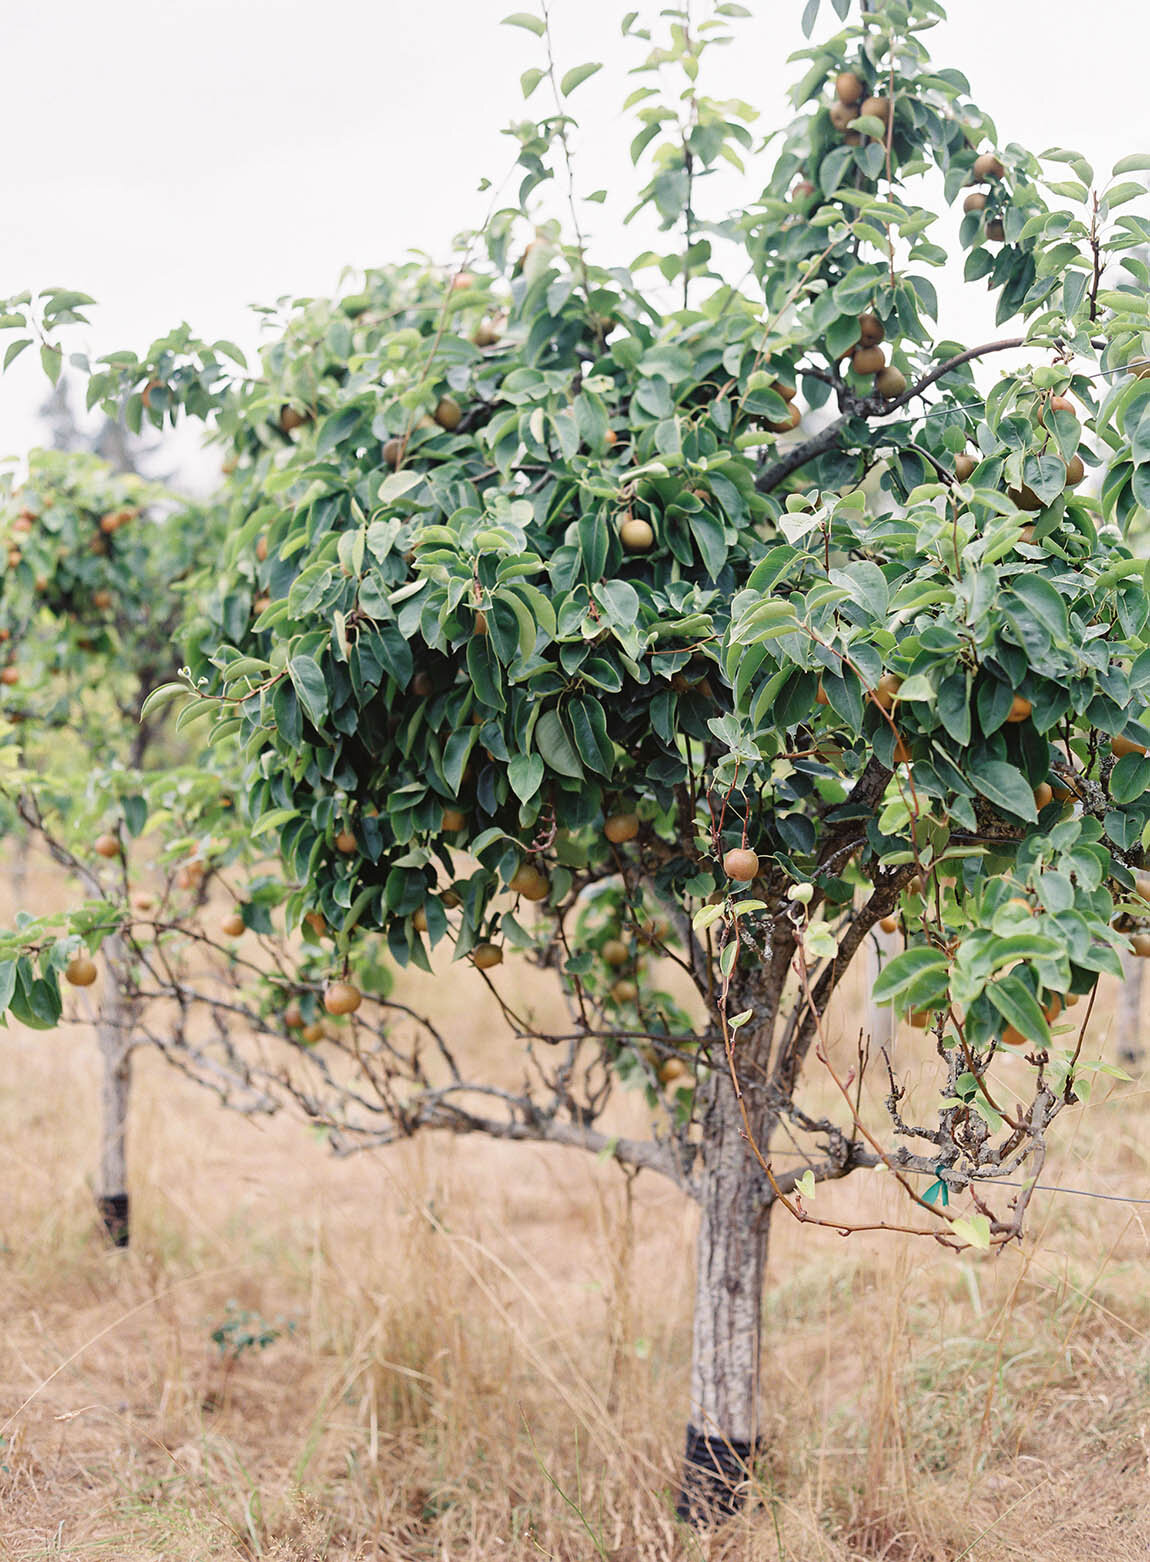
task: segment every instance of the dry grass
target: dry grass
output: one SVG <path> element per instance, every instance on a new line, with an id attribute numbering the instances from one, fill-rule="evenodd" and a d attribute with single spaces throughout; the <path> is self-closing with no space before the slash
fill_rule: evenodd
<path id="1" fill-rule="evenodd" d="M 95 1053 L 82 1028 L 41 1035 L 12 1029 L 0 1044 L 0 1138 L 5 1196 L 0 1211 L 0 1423 L 0 1557 L 166 1562 L 541 1559 L 696 1557 L 807 1562 L 883 1557 L 891 1562 L 1126 1562 L 1150 1554 L 1150 1295 L 1145 1209 L 1040 1194 L 1026 1247 L 993 1260 L 960 1260 L 908 1239 L 799 1230 L 782 1213 L 774 1230 L 764 1406 L 768 1443 L 748 1515 L 706 1543 L 680 1533 L 671 1516 L 685 1402 L 693 1217 L 675 1192 L 640 1177 L 629 1222 L 623 1177 L 577 1153 L 466 1141 L 421 1143 L 338 1163 L 296 1123 L 234 1121 L 154 1057 L 141 1059 L 132 1151 L 137 1241 L 131 1253 L 109 1252 L 98 1238 L 85 1179 L 94 1159 Z M 1127 1085 L 1063 1122 L 1046 1181 L 1150 1195 L 1147 1092 Z M 499 1051 L 499 1025 L 466 973 L 438 996 L 439 1012 L 471 1053 Z M 227 1369 L 210 1337 L 232 1302 L 285 1332 Z M 819 1198 L 843 1214 L 898 1208 L 881 1175 L 861 1174 Z"/>

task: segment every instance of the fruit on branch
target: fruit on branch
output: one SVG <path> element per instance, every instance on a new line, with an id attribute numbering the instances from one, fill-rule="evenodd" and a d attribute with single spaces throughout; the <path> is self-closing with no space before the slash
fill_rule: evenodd
<path id="1" fill-rule="evenodd" d="M 1139 958 L 1150 958 L 1150 932 L 1144 931 L 1138 931 L 1131 936 L 1130 942 L 1132 953 Z"/>
<path id="2" fill-rule="evenodd" d="M 1015 694 L 1005 719 L 1008 724 L 1017 724 L 1023 722 L 1031 715 L 1032 707 L 1031 702 L 1023 696 Z"/>
<path id="3" fill-rule="evenodd" d="M 435 691 L 435 685 L 430 675 L 425 671 L 417 671 L 412 681 L 412 691 L 421 698 L 429 698 Z"/>
<path id="4" fill-rule="evenodd" d="M 550 883 L 547 877 L 532 864 L 525 862 L 519 865 L 508 886 L 513 892 L 532 902 L 538 902 L 546 899 L 550 889 Z"/>
<path id="5" fill-rule="evenodd" d="M 966 452 L 960 452 L 955 456 L 954 465 L 955 475 L 960 482 L 965 482 L 969 480 L 978 464 L 977 459 Z"/>
<path id="6" fill-rule="evenodd" d="M 462 417 L 462 411 L 458 403 L 451 396 L 444 396 L 438 401 L 433 414 L 434 421 L 443 429 L 447 431 L 453 431 L 458 427 Z"/>
<path id="7" fill-rule="evenodd" d="M 280 430 L 286 435 L 301 427 L 310 420 L 308 415 L 287 404 L 281 408 L 279 419 Z"/>
<path id="8" fill-rule="evenodd" d="M 345 827 L 338 832 L 334 839 L 334 844 L 338 852 L 346 855 L 350 855 L 358 851 L 358 843 L 355 835 L 350 829 Z"/>
<path id="9" fill-rule="evenodd" d="M 307 1045 L 315 1045 L 324 1039 L 326 1032 L 322 1022 L 314 1021 L 302 1027 L 300 1040 Z"/>
<path id="10" fill-rule="evenodd" d="M 634 1003 L 638 995 L 638 989 L 635 982 L 626 978 L 615 981 L 610 990 L 611 996 L 617 1003 L 625 1004 Z"/>
<path id="11" fill-rule="evenodd" d="M 902 684 L 903 680 L 899 675 L 888 672 L 881 676 L 875 688 L 874 695 L 875 702 L 884 710 L 888 711 L 892 708 Z"/>
<path id="12" fill-rule="evenodd" d="M 152 395 L 154 391 L 166 389 L 162 381 L 155 379 L 151 379 L 146 384 L 141 394 L 141 398 L 143 405 L 146 409 L 150 410 L 152 405 Z"/>
<path id="13" fill-rule="evenodd" d="M 303 1024 L 303 1016 L 299 1003 L 293 1000 L 285 1006 L 282 1016 L 282 1020 L 285 1027 L 289 1029 L 300 1029 Z"/>
<path id="14" fill-rule="evenodd" d="M 1002 243 L 1005 239 L 1005 231 L 1002 219 L 993 217 L 987 220 L 985 232 L 987 240 Z"/>
<path id="15" fill-rule="evenodd" d="M 381 453 L 383 461 L 394 470 L 398 466 L 403 454 L 404 441 L 397 437 L 391 437 L 384 443 Z"/>
<path id="16" fill-rule="evenodd" d="M 155 897 L 148 892 L 135 892 L 131 898 L 131 903 L 134 909 L 142 913 L 147 913 L 153 910 L 155 906 Z"/>
<path id="17" fill-rule="evenodd" d="M 329 983 L 324 992 L 323 1002 L 325 1010 L 331 1015 L 340 1016 L 354 1013 L 362 1004 L 363 996 L 359 989 L 346 981 L 338 980 Z"/>
<path id="18" fill-rule="evenodd" d="M 220 932 L 225 936 L 231 938 L 239 937 L 247 929 L 242 913 L 237 910 L 226 915 L 219 924 Z"/>
<path id="19" fill-rule="evenodd" d="M 791 190 L 790 195 L 791 201 L 799 201 L 808 200 L 817 193 L 815 185 L 808 180 L 798 180 Z"/>
<path id="20" fill-rule="evenodd" d="M 838 101 L 846 105 L 851 106 L 858 104 L 862 99 L 865 89 L 865 85 L 858 75 L 852 71 L 844 71 L 837 76 L 835 83 L 835 91 Z"/>
<path id="21" fill-rule="evenodd" d="M 20 674 L 18 668 L 12 665 L 6 665 L 0 672 L 0 683 L 8 686 L 12 686 L 18 683 L 20 679 Z"/>
<path id="22" fill-rule="evenodd" d="M 466 815 L 464 811 L 456 807 L 445 807 L 442 812 L 441 823 L 441 829 L 447 833 L 453 833 L 463 829 L 466 823 Z"/>
<path id="23" fill-rule="evenodd" d="M 793 403 L 788 406 L 786 415 L 781 420 L 765 420 L 765 427 L 772 432 L 779 433 L 788 432 L 798 427 L 801 421 L 801 410 Z"/>
<path id="24" fill-rule="evenodd" d="M 677 1080 L 688 1076 L 689 1071 L 684 1061 L 676 1057 L 666 1058 L 660 1066 L 658 1072 L 658 1077 L 661 1084 L 666 1085 L 670 1084 Z"/>
<path id="25" fill-rule="evenodd" d="M 832 125 L 840 131 L 845 132 L 850 124 L 860 114 L 857 105 L 848 105 L 837 99 L 830 106 L 829 115 Z"/>
<path id="26" fill-rule="evenodd" d="M 501 338 L 501 332 L 491 320 L 484 320 L 477 327 L 471 339 L 474 344 L 481 348 L 491 347 L 497 345 Z"/>
<path id="27" fill-rule="evenodd" d="M 422 905 L 415 910 L 412 916 L 412 925 L 416 932 L 425 933 L 428 931 L 428 921 L 425 908 Z"/>
<path id="28" fill-rule="evenodd" d="M 1083 481 L 1085 474 L 1085 468 L 1083 460 L 1075 453 L 1066 464 L 1067 471 L 1065 487 L 1074 487 Z"/>
<path id="29" fill-rule="evenodd" d="M 1050 784 L 1042 781 L 1033 793 L 1035 806 L 1039 812 L 1054 800 L 1054 791 Z"/>
<path id="30" fill-rule="evenodd" d="M 607 816 L 604 825 L 604 835 L 612 844 L 622 844 L 635 838 L 639 832 L 639 817 L 633 812 L 621 812 Z"/>
<path id="31" fill-rule="evenodd" d="M 265 534 L 261 534 L 258 538 L 256 543 L 255 550 L 256 557 L 259 562 L 265 562 L 268 555 L 268 541 Z"/>
<path id="32" fill-rule="evenodd" d="M 965 198 L 963 204 L 964 213 L 981 212 L 987 206 L 988 198 L 985 192 L 979 191 L 971 191 Z"/>
<path id="33" fill-rule="evenodd" d="M 829 705 L 829 699 L 825 691 L 822 680 L 820 677 L 816 692 L 816 704 L 823 706 Z"/>
<path id="34" fill-rule="evenodd" d="M 723 868 L 728 878 L 739 882 L 748 883 L 758 874 L 760 865 L 757 853 L 747 848 L 734 848 L 728 850 L 723 859 Z"/>
<path id="35" fill-rule="evenodd" d="M 1007 1024 L 1001 1035 L 1001 1044 L 1008 1046 L 1022 1046 L 1030 1044 L 1031 1039 L 1025 1036 L 1013 1026 Z M 1048 1024 L 1052 1024 L 1059 1016 L 1063 1009 L 1063 1000 L 1061 995 L 1054 994 L 1042 1010 Z M 1148 952 L 1150 952 L 1150 937 L 1147 938 Z"/>
<path id="36" fill-rule="evenodd" d="M 875 390 L 886 399 L 891 400 L 903 394 L 907 388 L 907 381 L 903 373 L 893 365 L 888 365 L 877 374 L 875 380 Z"/>
<path id="37" fill-rule="evenodd" d="M 105 589 L 100 589 L 92 593 L 92 603 L 94 607 L 101 611 L 106 611 L 112 607 L 114 599 L 111 592 Z"/>
<path id="38" fill-rule="evenodd" d="M 932 1011 L 920 1010 L 911 1010 L 907 1016 L 907 1022 L 913 1029 L 925 1030 L 932 1021 Z"/>
<path id="39" fill-rule="evenodd" d="M 1019 509 L 1029 512 L 1034 512 L 1044 508 L 1044 503 L 1033 490 L 1027 484 L 1023 483 L 1017 487 L 1008 486 L 1007 495 Z"/>
<path id="40" fill-rule="evenodd" d="M 102 833 L 95 838 L 92 844 L 93 850 L 99 855 L 108 859 L 119 857 L 121 853 L 120 843 L 116 836 L 110 833 Z"/>
<path id="41" fill-rule="evenodd" d="M 1004 165 L 994 153 L 987 152 L 981 154 L 977 157 L 973 166 L 973 176 L 976 180 L 985 181 L 993 179 L 1003 179 L 1005 172 Z"/>
<path id="42" fill-rule="evenodd" d="M 313 910 L 304 914 L 303 922 L 319 937 L 325 936 L 328 931 L 328 925 L 326 920 L 320 912 Z"/>
<path id="43" fill-rule="evenodd" d="M 627 964 L 630 958 L 630 954 L 627 946 L 621 939 L 613 938 L 605 941 L 601 949 L 602 958 L 611 967 L 618 968 Z"/>
<path id="44" fill-rule="evenodd" d="M 91 986 L 97 979 L 97 967 L 90 957 L 85 954 L 74 956 L 67 964 L 64 972 L 65 978 L 70 985 L 81 987 Z"/>
<path id="45" fill-rule="evenodd" d="M 912 757 L 901 733 L 897 733 L 892 755 L 892 764 L 896 766 L 902 764 L 910 764 Z"/>
<path id="46" fill-rule="evenodd" d="M 654 544 L 654 532 L 649 523 L 628 513 L 621 521 L 618 532 L 624 550 L 630 553 L 647 552 Z"/>
<path id="47" fill-rule="evenodd" d="M 881 347 L 876 345 L 872 347 L 864 347 L 855 349 L 851 356 L 851 366 L 854 372 L 862 376 L 868 376 L 875 375 L 886 367 L 886 357 Z"/>
<path id="48" fill-rule="evenodd" d="M 476 945 L 472 954 L 472 958 L 476 967 L 481 970 L 488 970 L 501 964 L 503 960 L 503 952 L 501 947 L 489 942 L 483 942 Z"/>
<path id="49" fill-rule="evenodd" d="M 885 328 L 881 319 L 872 312 L 866 312 L 858 317 L 859 334 L 858 345 L 862 347 L 875 347 L 885 339 Z"/>
<path id="50" fill-rule="evenodd" d="M 886 916 L 880 919 L 879 925 L 882 931 L 888 934 L 895 933 L 898 929 L 899 924 L 897 918 L 893 916 Z"/>
<path id="51" fill-rule="evenodd" d="M 789 403 L 794 401 L 797 393 L 795 386 L 776 379 L 770 386 L 783 400 Z M 698 497 L 705 498 L 709 497 L 704 493 L 699 493 Z"/>
<path id="52" fill-rule="evenodd" d="M 885 97 L 871 97 L 864 100 L 858 112 L 860 117 L 873 117 L 878 119 L 885 125 L 889 125 L 891 112 L 891 101 Z"/>
<path id="53" fill-rule="evenodd" d="M 1130 754 L 1146 755 L 1148 751 L 1147 745 L 1143 744 L 1119 734 L 1112 738 L 1110 744 L 1111 753 L 1116 757 L 1120 758 Z"/>

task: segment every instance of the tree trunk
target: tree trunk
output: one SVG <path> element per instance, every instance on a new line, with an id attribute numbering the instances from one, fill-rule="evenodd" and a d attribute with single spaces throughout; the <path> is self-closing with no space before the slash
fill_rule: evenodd
<path id="1" fill-rule="evenodd" d="M 1140 1065 L 1143 1061 L 1144 1049 L 1141 1032 L 1141 1007 L 1145 962 L 1142 958 L 1128 954 L 1123 956 L 1124 980 L 1120 990 L 1117 1008 L 1118 1061 L 1127 1067 Z"/>
<path id="2" fill-rule="evenodd" d="M 770 1206 L 768 1185 L 745 1138 L 744 1126 L 730 1078 L 720 1062 L 710 1080 L 703 1127 L 706 1159 L 702 1178 L 687 1448 L 678 1515 L 694 1523 L 713 1523 L 738 1511 L 757 1442 L 762 1298 Z M 752 1129 L 765 1154 L 770 1125 L 766 1113 L 750 1108 Z"/>
<path id="3" fill-rule="evenodd" d="M 96 1192 L 98 1208 L 109 1240 L 116 1247 L 128 1247 L 130 1236 L 130 1216 L 126 1158 L 127 1144 L 127 1125 L 131 1088 L 131 1042 L 130 1007 L 120 988 L 117 969 L 121 952 L 116 946 L 119 940 L 109 939 L 106 946 L 108 958 L 105 968 L 105 990 L 97 1028 L 97 1035 L 101 1061 L 101 1140 Z"/>

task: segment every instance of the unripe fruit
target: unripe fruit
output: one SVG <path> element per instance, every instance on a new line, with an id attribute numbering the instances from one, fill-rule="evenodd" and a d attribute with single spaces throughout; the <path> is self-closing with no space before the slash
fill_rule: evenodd
<path id="1" fill-rule="evenodd" d="M 1044 507 L 1043 502 L 1031 488 L 1024 483 L 1017 487 L 1008 487 L 1007 492 L 1009 498 L 1019 509 L 1029 512 L 1036 512 Z"/>
<path id="2" fill-rule="evenodd" d="M 893 365 L 889 365 L 877 374 L 875 380 L 875 390 L 886 399 L 893 399 L 903 394 L 907 388 L 907 380 L 901 371 Z"/>
<path id="3" fill-rule="evenodd" d="M 268 541 L 266 535 L 260 535 L 256 542 L 255 553 L 258 561 L 262 562 L 266 561 L 268 554 Z"/>
<path id="4" fill-rule="evenodd" d="M 755 852 L 746 848 L 735 848 L 728 851 L 723 858 L 723 868 L 728 878 L 740 882 L 751 882 L 759 871 L 759 858 Z"/>
<path id="5" fill-rule="evenodd" d="M 865 88 L 864 84 L 857 74 L 851 71 L 844 71 L 837 76 L 835 83 L 835 90 L 838 101 L 847 105 L 855 105 L 861 101 Z"/>
<path id="6" fill-rule="evenodd" d="M 1034 800 L 1036 809 L 1040 812 L 1046 806 L 1053 801 L 1054 793 L 1049 783 L 1043 781 L 1034 791 Z"/>
<path id="7" fill-rule="evenodd" d="M 451 396 L 445 396 L 440 399 L 435 408 L 433 415 L 434 421 L 442 428 L 451 432 L 457 428 L 462 418 L 462 411 L 458 403 Z"/>
<path id="8" fill-rule="evenodd" d="M 288 434 L 301 427 L 308 421 L 307 416 L 289 405 L 285 404 L 282 408 L 279 419 L 279 427 L 283 433 Z"/>
<path id="9" fill-rule="evenodd" d="M 77 955 L 67 963 L 64 973 L 65 977 L 69 984 L 79 987 L 88 987 L 96 981 L 98 973 L 95 963 L 86 955 Z"/>
<path id="10" fill-rule="evenodd" d="M 301 1008 L 297 1002 L 292 1001 L 285 1008 L 282 1015 L 282 1020 L 285 1027 L 289 1029 L 299 1029 L 303 1023 L 303 1018 Z"/>
<path id="11" fill-rule="evenodd" d="M 306 913 L 303 920 L 310 929 L 314 932 L 317 937 L 323 937 L 328 931 L 328 925 L 323 915 L 317 911 L 313 910 Z"/>
<path id="12" fill-rule="evenodd" d="M 619 526 L 619 537 L 625 551 L 632 553 L 646 552 L 654 545 L 654 531 L 647 521 L 628 515 Z"/>
<path id="13" fill-rule="evenodd" d="M 466 814 L 460 809 L 453 807 L 447 807 L 442 811 L 441 828 L 444 832 L 451 833 L 461 830 L 466 825 Z"/>
<path id="14" fill-rule="evenodd" d="M 1005 229 L 1001 218 L 993 217 L 986 221 L 985 236 L 988 241 L 1000 243 L 1005 240 Z"/>
<path id="15" fill-rule="evenodd" d="M 960 452 L 955 456 L 954 467 L 955 475 L 961 483 L 969 480 L 977 466 L 977 459 L 965 452 Z"/>
<path id="16" fill-rule="evenodd" d="M 1150 932 L 1141 931 L 1132 935 L 1130 942 L 1132 951 L 1137 957 L 1142 958 L 1150 957 Z"/>
<path id="17" fill-rule="evenodd" d="M 864 100 L 858 112 L 860 117 L 865 116 L 877 118 L 885 124 L 890 124 L 891 103 L 887 97 L 871 97 Z"/>
<path id="18" fill-rule="evenodd" d="M 330 1014 L 338 1016 L 353 1013 L 359 1008 L 362 1002 L 362 993 L 353 985 L 344 981 L 336 981 L 329 984 L 325 991 L 323 1001 L 325 1010 Z"/>
<path id="19" fill-rule="evenodd" d="M 345 827 L 334 837 L 334 845 L 339 852 L 346 855 L 350 855 L 358 851 L 358 844 L 355 836 L 350 829 Z"/>
<path id="20" fill-rule="evenodd" d="M 501 333 L 492 322 L 484 320 L 476 329 L 472 336 L 472 342 L 481 348 L 487 348 L 495 345 L 500 341 Z"/>
<path id="21" fill-rule="evenodd" d="M 888 672 L 882 675 L 875 688 L 875 701 L 883 709 L 888 711 L 892 708 L 903 681 L 897 674 Z"/>
<path id="22" fill-rule="evenodd" d="M 879 924 L 882 931 L 889 934 L 896 932 L 899 926 L 897 918 L 893 916 L 886 916 L 881 919 Z"/>
<path id="23" fill-rule="evenodd" d="M 313 1021 L 302 1028 L 301 1033 L 301 1041 L 308 1045 L 316 1045 L 323 1039 L 326 1033 L 323 1024 L 317 1021 Z"/>
<path id="24" fill-rule="evenodd" d="M 610 990 L 612 998 L 618 1003 L 623 1004 L 633 1003 L 638 995 L 637 985 L 629 979 L 624 978 L 617 981 L 613 984 Z"/>
<path id="25" fill-rule="evenodd" d="M 965 198 L 963 204 L 964 213 L 980 212 L 987 206 L 988 198 L 984 191 L 971 191 Z"/>
<path id="26" fill-rule="evenodd" d="M 622 967 L 628 963 L 630 956 L 627 946 L 621 939 L 613 938 L 605 941 L 601 950 L 602 957 L 607 964 L 616 968 Z"/>
<path id="27" fill-rule="evenodd" d="M 93 849 L 97 854 L 109 859 L 119 857 L 121 848 L 117 837 L 109 833 L 101 833 L 92 843 Z"/>
<path id="28" fill-rule="evenodd" d="M 633 811 L 611 815 L 606 818 L 604 825 L 604 834 L 608 840 L 614 844 L 622 844 L 635 838 L 639 832 L 639 819 Z"/>
<path id="29" fill-rule="evenodd" d="M 980 180 L 999 179 L 1003 178 L 1005 171 L 1004 166 L 995 154 L 988 152 L 979 155 L 976 159 L 973 168 L 973 178 Z"/>
<path id="30" fill-rule="evenodd" d="M 1067 463 L 1066 487 L 1072 487 L 1076 486 L 1083 481 L 1085 474 L 1085 468 L 1083 460 L 1075 453 Z"/>
<path id="31" fill-rule="evenodd" d="M 874 375 L 886 367 L 886 359 L 882 348 L 876 345 L 872 347 L 864 347 L 856 349 L 852 355 L 851 366 L 855 373 L 864 376 Z"/>
<path id="32" fill-rule="evenodd" d="M 423 906 L 419 906 L 413 914 L 412 919 L 412 923 L 413 927 L 417 932 L 424 933 L 428 932 L 428 922 L 426 912 Z"/>
<path id="33" fill-rule="evenodd" d="M 15 666 L 9 665 L 0 670 L 0 683 L 8 686 L 12 686 L 18 683 L 20 678 L 19 670 Z"/>
<path id="34" fill-rule="evenodd" d="M 875 347 L 885 339 L 885 328 L 881 319 L 871 311 L 858 316 L 859 334 L 859 345 L 863 347 Z"/>
<path id="35" fill-rule="evenodd" d="M 220 923 L 220 930 L 225 936 L 234 938 L 244 933 L 246 926 L 243 916 L 238 910 L 224 917 Z"/>
<path id="36" fill-rule="evenodd" d="M 1011 706 L 1005 719 L 1008 724 L 1019 724 L 1030 716 L 1032 709 L 1031 701 L 1022 696 L 1016 694 L 1013 698 Z"/>
<path id="37" fill-rule="evenodd" d="M 475 946 L 472 956 L 475 966 L 481 970 L 490 969 L 502 963 L 503 957 L 503 951 L 499 946 L 485 941 Z"/>
<path id="38" fill-rule="evenodd" d="M 661 1084 L 667 1085 L 688 1075 L 687 1065 L 681 1059 L 673 1057 L 665 1060 L 658 1069 L 658 1077 Z"/>
<path id="39" fill-rule="evenodd" d="M 1136 754 L 1145 755 L 1148 750 L 1146 745 L 1133 740 L 1124 735 L 1120 734 L 1111 739 L 1110 748 L 1113 755 L 1120 758 L 1130 754 Z"/>
<path id="40" fill-rule="evenodd" d="M 788 406 L 786 417 L 779 420 L 765 420 L 765 426 L 768 430 L 778 433 L 790 431 L 797 427 L 801 421 L 801 412 L 797 405 L 792 404 Z"/>
<path id="41" fill-rule="evenodd" d="M 858 116 L 859 111 L 856 105 L 848 105 L 836 99 L 830 106 L 829 115 L 832 125 L 840 131 L 846 131 L 847 126 Z"/>
<path id="42" fill-rule="evenodd" d="M 391 438 L 384 443 L 381 454 L 385 463 L 393 469 L 397 468 L 403 453 L 403 441 L 398 438 Z"/>
<path id="43" fill-rule="evenodd" d="M 530 863 L 521 863 L 509 883 L 509 888 L 529 901 L 536 902 L 544 900 L 549 893 L 550 885 L 546 876 Z"/>

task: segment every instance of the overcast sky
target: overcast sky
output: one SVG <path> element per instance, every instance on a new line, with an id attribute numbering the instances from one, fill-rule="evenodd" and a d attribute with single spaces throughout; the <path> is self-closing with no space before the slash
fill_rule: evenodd
<path id="1" fill-rule="evenodd" d="M 512 146 L 499 130 L 522 111 L 518 74 L 537 60 L 539 44 L 526 32 L 497 25 L 509 9 L 534 9 L 534 0 L 325 0 L 37 0 L 21 0 L 5 14 L 6 74 L 0 106 L 6 189 L 0 221 L 0 293 L 54 284 L 81 287 L 100 301 L 86 346 L 95 352 L 145 343 L 182 318 L 207 337 L 228 336 L 248 347 L 259 340 L 249 304 L 335 289 L 342 269 L 395 260 L 413 248 L 444 256 L 456 231 L 480 221 L 488 198 L 476 193 L 480 179 L 504 174 Z M 952 21 L 927 36 L 936 61 L 965 70 L 977 101 L 996 117 L 1002 143 L 1017 138 L 1038 151 L 1057 143 L 1082 151 L 1103 174 L 1117 157 L 1150 144 L 1145 78 L 1150 9 L 1140 0 L 951 0 Z M 573 104 L 588 128 L 578 133 L 581 189 L 610 188 L 609 206 L 589 208 L 599 259 L 627 261 L 644 245 L 644 235 L 618 229 L 630 173 L 626 150 L 633 128 L 619 108 L 636 48 L 620 39 L 621 0 L 551 0 L 561 65 L 603 59 L 608 69 L 579 89 Z M 801 0 L 745 0 L 755 14 L 724 59 L 710 90 L 741 95 L 760 107 L 762 128 L 785 117 L 784 89 L 801 69 L 785 57 L 800 46 Z M 0 455 L 22 450 L 41 437 L 34 418 L 43 385 L 30 352 L 0 386 Z M 983 301 L 945 293 L 949 330 L 978 329 Z"/>

